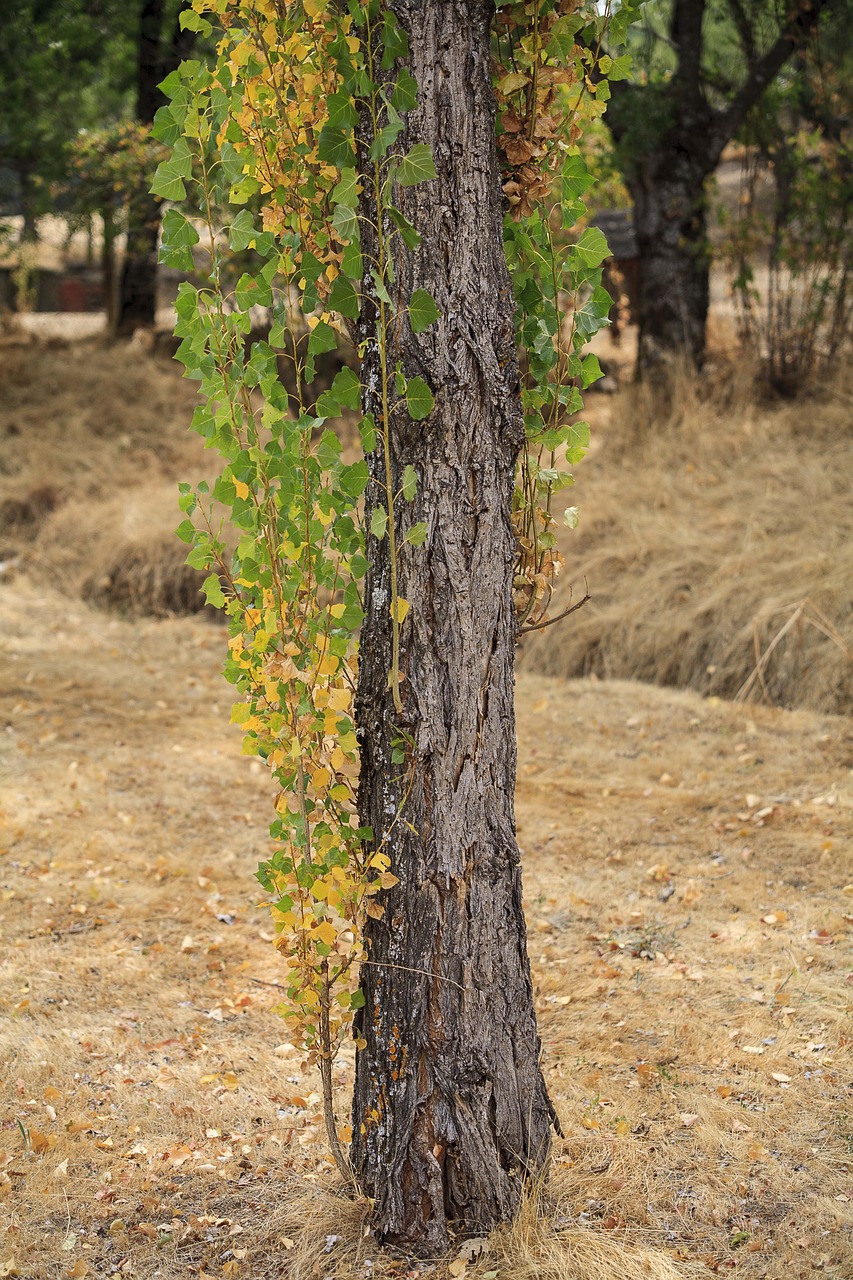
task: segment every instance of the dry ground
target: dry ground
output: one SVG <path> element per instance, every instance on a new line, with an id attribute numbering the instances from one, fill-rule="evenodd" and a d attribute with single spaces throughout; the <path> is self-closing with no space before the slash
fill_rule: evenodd
<path id="1" fill-rule="evenodd" d="M 0 852 L 3 958 L 3 1214 L 0 1274 L 47 1280 L 68 1276 L 362 1277 L 398 1274 L 357 1231 L 365 1213 L 330 1196 L 315 1089 L 271 1009 L 280 972 L 251 875 L 265 848 L 271 793 L 259 764 L 240 757 L 238 732 L 226 726 L 229 691 L 217 673 L 223 646 L 221 629 L 199 619 L 118 621 L 20 577 L 0 590 L 3 718 Z M 728 704 L 627 682 L 560 682 L 524 675 L 519 680 L 520 773 L 518 806 L 533 965 L 547 1076 L 564 1126 L 550 1188 L 543 1191 L 544 1231 L 528 1212 L 522 1229 L 467 1266 L 470 1277 L 663 1276 L 666 1258 L 691 1274 L 772 1277 L 851 1276 L 853 1121 L 850 1114 L 851 887 L 851 738 L 841 719 Z M 626 1247 L 652 1249 L 646 1271 Z M 343 1107 L 351 1064 L 337 1070 Z"/>
<path id="2" fill-rule="evenodd" d="M 597 401 L 598 448 L 577 475 L 582 532 L 565 543 L 574 580 L 591 571 L 595 599 L 570 630 L 551 630 L 526 651 L 519 683 L 519 825 L 545 1069 L 562 1122 L 552 1175 L 511 1232 L 494 1235 L 481 1259 L 451 1258 L 432 1274 L 510 1280 L 664 1280 L 672 1276 L 853 1277 L 851 973 L 853 753 L 850 723 L 836 716 L 720 702 L 710 667 L 754 669 L 751 619 L 789 587 L 830 613 L 841 638 L 850 634 L 849 446 L 842 429 L 843 397 L 814 402 L 806 445 L 797 408 L 753 410 L 730 385 L 729 403 L 703 404 L 690 390 L 656 437 L 644 437 L 634 392 Z M 179 605 L 191 590 L 174 543 L 174 479 L 205 475 L 212 462 L 186 430 L 194 393 L 169 365 L 136 348 L 27 344 L 21 337 L 0 352 L 0 1003 L 0 1277 L 241 1277 L 245 1280 L 363 1280 L 407 1273 L 408 1261 L 381 1259 L 364 1230 L 367 1206 L 340 1198 L 324 1152 L 316 1086 L 273 1011 L 280 972 L 252 875 L 266 849 L 272 792 L 258 762 L 239 756 L 239 733 L 227 727 L 230 690 L 218 674 L 225 644 L 221 627 L 201 618 L 115 617 L 80 601 L 142 564 L 127 608 Z M 812 617 L 780 642 L 766 681 L 827 709 L 849 699 L 850 659 Z M 685 680 L 687 634 L 672 628 L 676 617 L 697 634 L 692 669 L 707 697 L 623 681 L 545 679 L 585 651 L 613 672 L 616 651 L 650 661 L 646 675 Z M 344 1056 L 337 1072 L 343 1116 L 352 1061 Z"/>

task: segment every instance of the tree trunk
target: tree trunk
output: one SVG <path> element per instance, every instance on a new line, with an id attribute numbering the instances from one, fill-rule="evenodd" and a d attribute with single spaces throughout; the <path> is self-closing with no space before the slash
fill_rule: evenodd
<path id="1" fill-rule="evenodd" d="M 406 320 L 391 323 L 387 367 L 425 378 L 435 393 L 435 408 L 425 421 L 413 423 L 399 403 L 390 416 L 391 488 L 398 493 L 407 464 L 419 475 L 416 500 L 395 499 L 399 593 L 411 605 L 401 633 L 401 713 L 396 715 L 388 681 L 392 660 L 390 539 L 370 537 L 356 715 L 361 750 L 360 813 L 400 882 L 378 897 L 385 914 L 366 923 L 368 958 L 361 979 L 366 1001 L 357 1026 L 367 1045 L 356 1055 L 353 1160 L 363 1190 L 375 1199 L 375 1226 L 380 1240 L 426 1256 L 447 1248 L 449 1227 L 476 1235 L 513 1216 L 525 1180 L 546 1162 L 555 1115 L 543 1081 L 528 959 L 514 809 L 516 757 L 513 697 L 515 624 L 511 591 L 516 545 L 509 518 L 515 462 L 524 435 L 513 324 L 513 296 L 502 247 L 502 201 L 495 145 L 489 38 L 492 0 L 396 0 L 392 7 L 409 35 L 411 69 L 419 85 L 419 105 L 407 118 L 401 150 L 421 141 L 432 147 L 438 179 L 394 193 L 397 204 L 424 236 L 418 249 L 395 253 L 395 309 L 421 287 L 434 295 L 442 317 L 421 335 L 413 335 Z M 382 423 L 376 316 L 372 303 L 363 315 L 365 406 Z M 385 466 L 382 445 L 368 457 L 367 525 L 375 505 L 384 506 Z M 373 217 L 366 138 L 360 150 L 366 217 Z M 406 529 L 420 520 L 429 526 L 423 547 L 404 543 Z M 378 248 L 367 232 L 365 259 Z"/>
<path id="2" fill-rule="evenodd" d="M 116 308 L 114 332 L 119 336 L 130 336 L 137 328 L 154 326 L 156 316 L 158 251 L 161 201 L 155 197 L 139 191 L 131 202 L 129 211 L 125 253 Z"/>
<path id="3" fill-rule="evenodd" d="M 713 168 L 707 169 L 701 162 L 683 157 L 674 163 L 671 149 L 657 155 L 656 162 L 645 162 L 630 182 L 639 259 L 638 304 L 639 336 L 637 374 L 642 378 L 664 361 L 680 355 L 700 367 L 704 358 L 709 295 L 710 248 L 708 243 L 704 183 Z"/>
<path id="4" fill-rule="evenodd" d="M 23 165 L 18 169 L 18 174 L 21 197 L 21 207 L 23 218 L 23 225 L 20 239 L 24 243 L 34 243 L 39 240 L 38 227 L 38 204 L 34 181 L 34 169 Z"/>
<path id="5" fill-rule="evenodd" d="M 159 240 L 161 201 L 147 192 L 148 179 L 144 189 L 134 193 L 129 206 L 125 256 L 120 278 L 114 321 L 114 333 L 118 336 L 130 336 L 137 328 L 154 326 L 156 316 L 158 245 Z M 164 100 L 157 85 L 166 73 L 162 48 L 163 0 L 141 0 L 137 45 L 136 119 L 147 126 L 152 123 L 158 108 Z"/>

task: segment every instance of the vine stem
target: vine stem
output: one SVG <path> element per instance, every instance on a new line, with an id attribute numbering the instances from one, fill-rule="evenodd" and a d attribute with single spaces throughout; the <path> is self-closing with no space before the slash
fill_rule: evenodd
<path id="1" fill-rule="evenodd" d="M 320 997 L 320 1018 L 321 1052 L 319 1062 L 322 1090 L 324 1120 L 329 1143 L 336 1166 L 341 1176 L 348 1185 L 353 1182 L 353 1175 L 340 1143 L 335 1122 L 332 1073 L 333 1057 L 330 1026 L 330 985 L 328 960 L 323 960 L 323 982 Z"/>
<path id="2" fill-rule="evenodd" d="M 390 566 L 390 608 L 392 623 L 392 656 L 390 680 L 394 709 L 399 714 L 403 711 L 399 685 L 399 666 L 400 632 L 395 515 L 393 485 L 391 469 L 389 388 L 386 339 L 388 324 L 385 300 L 378 298 L 379 318 L 378 339 L 382 396 L 384 483 L 387 508 Z M 374 160 L 373 169 L 374 198 L 376 209 L 376 223 L 379 279 L 384 289 L 387 257 L 383 222 L 381 178 L 378 160 Z M 370 95 L 370 111 L 374 138 L 378 132 L 377 93 L 374 85 Z M 368 43 L 368 57 L 372 66 L 373 54 L 371 25 L 368 17 L 367 29 Z"/>

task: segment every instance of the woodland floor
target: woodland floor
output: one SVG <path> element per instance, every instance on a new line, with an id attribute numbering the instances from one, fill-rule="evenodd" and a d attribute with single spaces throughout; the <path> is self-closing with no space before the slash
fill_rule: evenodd
<path id="1" fill-rule="evenodd" d="M 240 756 L 240 733 L 227 725 L 230 691 L 219 675 L 225 632 L 204 618 L 127 619 L 94 610 L 27 567 L 0 583 L 0 1095 L 0 1275 L 37 1280 L 83 1277 L 351 1280 L 413 1274 L 409 1261 L 383 1259 L 361 1230 L 367 1207 L 345 1208 L 326 1159 L 317 1088 L 272 1010 L 281 973 L 252 873 L 266 850 L 272 790 L 259 762 Z M 849 1018 L 853 985 L 853 732 L 842 717 L 743 705 L 633 682 L 548 679 L 523 671 L 518 680 L 519 761 L 518 818 L 533 970 L 546 1076 L 563 1125 L 550 1183 L 539 1195 L 544 1227 L 493 1239 L 479 1259 L 451 1258 L 431 1274 L 496 1280 L 730 1275 L 741 1280 L 853 1276 L 853 1035 Z M 337 1069 L 342 1119 L 352 1067 L 346 1054 Z"/>

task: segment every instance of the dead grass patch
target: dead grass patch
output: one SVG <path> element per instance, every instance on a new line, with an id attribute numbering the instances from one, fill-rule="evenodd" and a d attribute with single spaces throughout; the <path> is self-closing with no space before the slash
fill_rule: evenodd
<path id="1" fill-rule="evenodd" d="M 0 737 L 0 1080 L 2 1084 L 0 1266 L 13 1262 L 23 1280 L 65 1280 L 69 1276 L 236 1280 L 391 1280 L 414 1265 L 380 1253 L 364 1231 L 366 1205 L 340 1199 L 324 1147 L 317 1085 L 271 1009 L 276 994 L 254 982 L 282 980 L 252 875 L 266 849 L 271 793 L 261 765 L 239 755 L 239 734 L 227 726 L 230 692 L 219 675 L 225 629 L 194 619 L 124 619 L 97 612 L 23 576 L 0 592 L 0 676 L 6 731 Z M 546 1076 L 563 1124 L 550 1179 L 513 1228 L 496 1234 L 464 1270 L 472 1280 L 590 1279 L 597 1271 L 620 1278 L 730 1275 L 736 1280 L 842 1280 L 850 1266 L 850 871 L 853 741 L 842 719 L 729 704 L 629 682 L 555 681 L 523 674 L 519 678 L 520 773 L 517 802 L 532 964 Z M 346 1052 L 337 1068 L 340 1107 L 346 1109 L 353 1060 Z M 451 1280 L 459 1252 L 428 1274 Z"/>
<path id="2" fill-rule="evenodd" d="M 593 600 L 567 623 L 524 639 L 521 666 L 550 675 L 633 678 L 733 699 L 737 693 L 776 704 L 840 713 L 853 709 L 853 503 L 853 436 L 850 431 L 850 396 L 840 387 L 815 392 L 812 399 L 783 404 L 756 403 L 748 373 L 720 368 L 713 383 L 676 375 L 666 398 L 635 387 L 592 404 L 596 449 L 577 470 L 577 487 L 569 500 L 581 509 L 580 530 L 562 537 L 568 582 L 589 582 Z M 558 591 L 552 613 L 566 602 Z M 760 679 L 749 679 L 760 665 Z"/>

